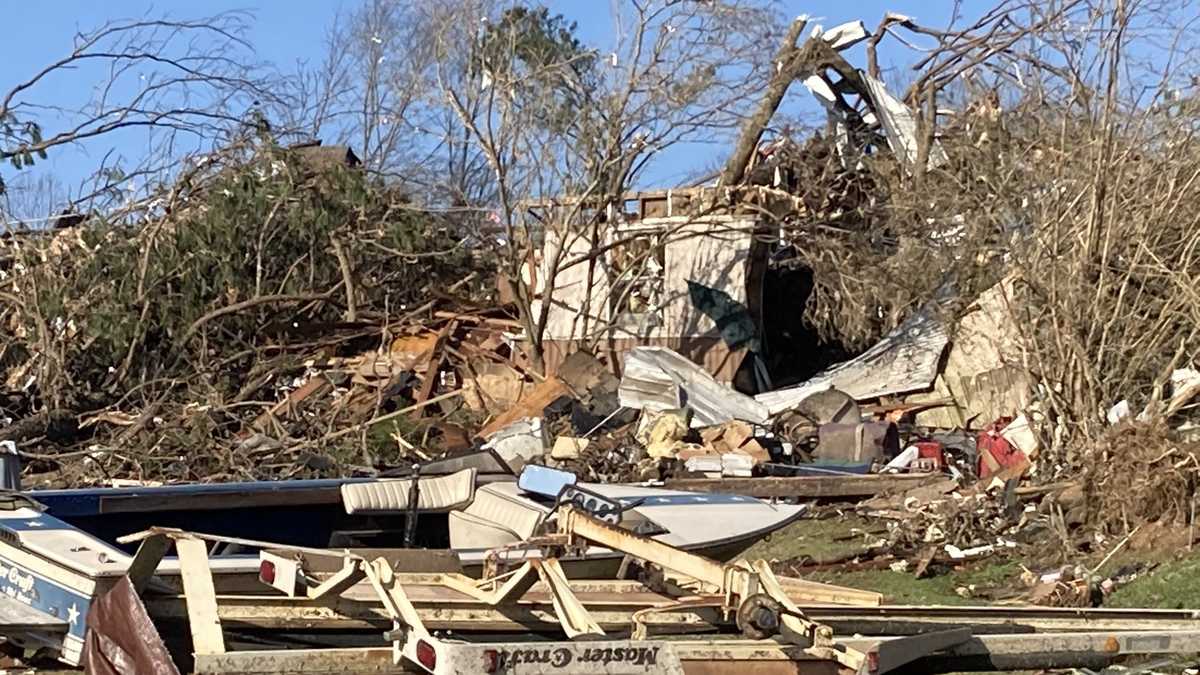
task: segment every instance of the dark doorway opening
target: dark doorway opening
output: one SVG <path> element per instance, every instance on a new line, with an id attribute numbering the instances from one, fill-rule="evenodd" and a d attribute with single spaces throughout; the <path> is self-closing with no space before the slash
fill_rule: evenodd
<path id="1" fill-rule="evenodd" d="M 803 382 L 830 366 L 849 359 L 856 355 L 839 342 L 824 340 L 807 321 L 806 304 L 814 289 L 814 276 L 812 270 L 793 259 L 786 261 L 772 261 L 765 274 L 763 286 L 762 317 L 764 344 L 768 371 L 776 389 Z"/>

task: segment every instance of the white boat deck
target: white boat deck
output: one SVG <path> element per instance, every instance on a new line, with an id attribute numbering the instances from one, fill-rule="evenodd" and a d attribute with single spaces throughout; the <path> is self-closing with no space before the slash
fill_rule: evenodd
<path id="1" fill-rule="evenodd" d="M 652 537 L 664 543 L 687 549 L 704 548 L 741 540 L 774 530 L 798 517 L 805 507 L 801 505 L 774 505 L 746 496 L 697 493 L 643 486 L 581 483 L 582 487 L 614 500 L 633 506 L 632 510 L 667 531 Z M 63 521 L 27 507 L 0 512 L 0 528 L 18 539 L 21 547 L 36 556 L 93 579 L 117 577 L 124 574 L 132 561 L 132 555 Z M 257 555 L 217 556 L 210 557 L 210 566 L 215 573 L 258 573 Z M 515 482 L 490 483 L 488 489 L 519 501 L 527 501 L 538 508 L 548 508 L 520 489 Z M 163 560 L 156 573 L 159 577 L 180 575 L 178 558 L 168 557 Z M 459 550 L 465 564 L 481 561 L 486 552 L 482 549 Z M 612 554 L 608 549 L 588 550 L 589 556 Z M 512 553 L 521 557 L 537 555 L 532 549 Z"/>
<path id="2" fill-rule="evenodd" d="M 132 560 L 132 556 L 110 544 L 57 519 L 49 517 L 31 508 L 23 508 L 0 513 L 0 525 L 17 536 L 22 547 L 31 553 L 70 569 L 94 578 L 117 577 L 124 574 Z M 215 572 L 258 572 L 257 555 L 241 557 L 212 557 L 209 564 Z M 157 571 L 158 575 L 174 576 L 180 574 L 178 558 L 164 558 Z"/>

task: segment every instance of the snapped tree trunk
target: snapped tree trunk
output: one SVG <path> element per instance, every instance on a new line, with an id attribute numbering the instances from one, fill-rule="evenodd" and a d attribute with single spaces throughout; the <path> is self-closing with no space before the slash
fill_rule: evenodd
<path id="1" fill-rule="evenodd" d="M 800 50 L 796 43 L 807 24 L 806 18 L 798 17 L 792 23 L 779 48 L 773 61 L 776 70 L 770 81 L 758 108 L 743 126 L 731 155 L 720 177 L 719 184 L 724 186 L 735 185 L 742 181 L 753 154 L 759 143 L 763 131 L 776 112 L 792 82 L 801 70 Z"/>

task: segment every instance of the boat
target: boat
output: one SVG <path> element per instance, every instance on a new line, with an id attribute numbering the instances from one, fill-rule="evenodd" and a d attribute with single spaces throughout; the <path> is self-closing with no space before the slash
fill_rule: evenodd
<path id="1" fill-rule="evenodd" d="M 29 648 L 45 647 L 63 662 L 78 666 L 89 605 L 127 573 L 135 547 L 118 543 L 118 537 L 152 527 L 166 527 L 287 546 L 342 550 L 417 548 L 453 551 L 467 574 L 480 575 L 490 552 L 501 551 L 501 558 L 520 559 L 539 554 L 536 548 L 522 543 L 548 529 L 558 504 L 568 502 L 622 527 L 717 560 L 729 560 L 758 540 L 801 516 L 803 506 L 769 504 L 753 497 L 684 492 L 643 485 L 608 485 L 577 482 L 572 474 L 530 465 L 520 476 L 490 471 L 478 461 L 447 467 L 423 468 L 406 477 L 300 480 L 13 492 L 0 499 L 0 635 Z M 217 593 L 261 593 L 259 547 L 250 542 L 219 544 L 208 552 Z M 564 568 L 576 579 L 610 574 L 620 566 L 622 554 L 593 546 L 581 554 L 563 559 Z M 178 559 L 166 556 L 156 570 L 156 583 L 168 590 L 182 588 Z"/>

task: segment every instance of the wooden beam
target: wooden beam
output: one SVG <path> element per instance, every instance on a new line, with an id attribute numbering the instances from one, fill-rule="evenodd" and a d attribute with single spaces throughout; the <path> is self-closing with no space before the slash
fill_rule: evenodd
<path id="1" fill-rule="evenodd" d="M 251 424 L 252 429 L 262 432 L 267 431 L 272 420 L 286 413 L 287 417 L 294 417 L 301 403 L 311 397 L 323 395 L 328 391 L 332 390 L 332 383 L 322 374 L 315 374 L 300 386 L 293 390 L 283 399 L 267 410 L 261 413 Z"/>
<path id="2" fill-rule="evenodd" d="M 138 594 L 142 593 L 153 578 L 159 564 L 171 545 L 172 540 L 163 534 L 155 534 L 146 539 L 142 540 L 126 572 L 134 589 Z"/>
<path id="3" fill-rule="evenodd" d="M 221 654 L 225 652 L 225 647 L 221 622 L 219 617 L 213 580 L 208 563 L 207 549 L 204 542 L 194 538 L 177 538 L 175 542 L 178 553 L 186 599 L 186 604 L 193 645 L 193 653 L 198 654 Z"/>
<path id="4" fill-rule="evenodd" d="M 940 474 L 926 473 L 922 474 L 880 474 L 790 477 L 672 479 L 665 482 L 665 489 L 698 492 L 736 494 L 764 498 L 864 498 L 888 492 L 898 492 L 935 483 L 946 478 Z"/>
<path id="5" fill-rule="evenodd" d="M 477 437 L 485 439 L 515 422 L 527 417 L 541 417 L 544 409 L 549 405 L 562 396 L 571 394 L 569 387 L 556 377 L 549 377 L 543 382 L 536 386 L 514 406 L 488 423 L 485 427 L 478 432 Z"/>
<path id="6" fill-rule="evenodd" d="M 425 373 L 424 378 L 414 400 L 415 404 L 421 405 L 429 398 L 438 379 L 438 373 L 444 359 L 443 348 L 447 338 L 456 328 L 458 324 L 458 320 L 450 320 L 437 335 L 425 359 Z M 415 411 L 415 417 L 419 418 L 424 415 L 425 408 L 421 408 Z"/>

